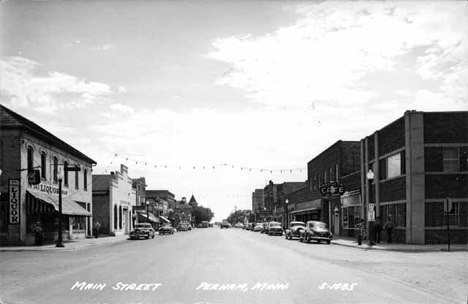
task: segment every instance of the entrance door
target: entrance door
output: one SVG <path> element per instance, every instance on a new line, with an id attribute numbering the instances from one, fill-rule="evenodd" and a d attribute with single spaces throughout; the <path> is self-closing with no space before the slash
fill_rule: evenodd
<path id="1" fill-rule="evenodd" d="M 122 223 L 124 230 L 124 234 L 128 234 L 129 233 L 128 224 L 128 209 L 123 209 Z"/>
<path id="2" fill-rule="evenodd" d="M 339 235 L 339 230 L 340 224 L 339 219 L 339 215 L 337 212 L 334 217 L 334 233 L 335 235 Z"/>

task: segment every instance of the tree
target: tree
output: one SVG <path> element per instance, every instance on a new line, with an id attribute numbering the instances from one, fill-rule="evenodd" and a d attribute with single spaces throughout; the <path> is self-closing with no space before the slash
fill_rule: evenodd
<path id="1" fill-rule="evenodd" d="M 206 208 L 202 206 L 193 206 L 192 209 L 192 217 L 195 217 L 195 224 L 198 224 L 202 222 L 202 221 L 206 221 L 210 222 L 213 217 L 214 217 L 214 213 L 212 212 L 210 208 Z"/>

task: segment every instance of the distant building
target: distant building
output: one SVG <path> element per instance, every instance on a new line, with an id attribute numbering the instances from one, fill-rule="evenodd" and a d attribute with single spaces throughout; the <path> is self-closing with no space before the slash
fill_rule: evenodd
<path id="1" fill-rule="evenodd" d="M 54 243 L 58 238 L 59 198 L 59 177 L 62 177 L 62 187 L 63 239 L 71 239 L 84 238 L 92 234 L 92 181 L 91 177 L 92 167 L 96 162 L 84 154 L 31 121 L 0 104 L 0 167 L 2 171 L 0 178 L 0 244 L 5 245 L 31 245 L 35 243 L 35 232 L 40 229 L 44 243 Z M 34 170 L 37 170 L 37 184 L 32 184 L 28 176 L 34 177 Z M 79 171 L 69 171 L 64 168 L 79 168 Z"/>
<path id="2" fill-rule="evenodd" d="M 94 217 L 101 225 L 100 231 L 102 234 L 127 235 L 133 229 L 134 217 L 135 213 L 132 211 L 136 205 L 136 191 L 133 187 L 133 181 L 128 175 L 128 167 L 122 164 L 120 170 L 106 175 L 92 175 L 94 188 L 92 193 L 93 199 L 93 213 Z"/>
<path id="3" fill-rule="evenodd" d="M 264 207 L 264 193 L 263 189 L 255 189 L 253 193 L 252 194 L 252 211 L 254 215 L 260 212 Z M 254 221 L 256 220 L 255 216 L 253 216 L 253 219 L 250 219 Z"/>

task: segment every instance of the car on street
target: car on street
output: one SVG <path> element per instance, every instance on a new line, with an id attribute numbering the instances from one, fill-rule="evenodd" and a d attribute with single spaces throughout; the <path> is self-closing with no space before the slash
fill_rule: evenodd
<path id="1" fill-rule="evenodd" d="M 283 228 L 281 227 L 281 223 L 277 222 L 270 222 L 268 226 L 268 230 L 267 234 L 270 235 L 283 235 Z"/>
<path id="2" fill-rule="evenodd" d="M 135 225 L 134 229 L 130 232 L 130 239 L 139 239 L 143 237 L 144 238 L 149 239 L 150 237 L 153 238 L 155 237 L 155 231 L 151 225 L 150 223 L 140 223 Z"/>
<path id="3" fill-rule="evenodd" d="M 253 223 L 248 223 L 246 226 L 245 230 L 253 230 Z"/>
<path id="4" fill-rule="evenodd" d="M 301 235 L 301 231 L 305 230 L 305 228 L 306 224 L 304 222 L 300 221 L 292 221 L 289 226 L 285 231 L 285 238 L 290 240 L 295 237 L 299 239 Z"/>
<path id="5" fill-rule="evenodd" d="M 261 232 L 263 229 L 263 223 L 257 223 L 254 228 L 253 231 L 256 232 Z"/>
<path id="6" fill-rule="evenodd" d="M 179 224 L 177 228 L 177 231 L 187 231 L 191 230 L 192 227 L 191 226 L 188 222 L 183 222 L 179 223 Z"/>
<path id="7" fill-rule="evenodd" d="M 330 244 L 333 237 L 332 233 L 330 232 L 326 223 L 318 221 L 308 221 L 304 230 L 302 230 L 300 238 L 300 242 L 305 242 L 309 243 L 311 240 L 315 240 L 319 243 L 323 241 L 328 243 L 326 244 Z"/>
<path id="8" fill-rule="evenodd" d="M 161 226 L 159 230 L 159 234 L 161 235 L 166 234 L 174 234 L 175 230 L 176 229 L 169 224 L 165 224 Z"/>
<path id="9" fill-rule="evenodd" d="M 267 233 L 268 231 L 268 223 L 267 224 L 266 222 L 261 224 L 262 226 L 262 228 L 261 233 L 264 234 L 262 233 Z"/>
<path id="10" fill-rule="evenodd" d="M 230 223 L 226 220 L 223 220 L 221 223 L 220 227 L 221 229 L 226 228 L 231 228 L 231 227 Z"/>

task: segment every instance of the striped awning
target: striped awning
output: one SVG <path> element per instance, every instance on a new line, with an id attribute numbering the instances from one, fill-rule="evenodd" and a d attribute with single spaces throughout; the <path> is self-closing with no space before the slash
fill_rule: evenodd
<path id="1" fill-rule="evenodd" d="M 158 223 L 160 222 L 158 218 L 156 218 L 150 211 L 149 216 L 149 221 L 154 223 Z M 139 217 L 140 215 L 146 222 L 148 219 L 148 215 L 146 213 L 138 212 Z"/>
<path id="2" fill-rule="evenodd" d="M 36 214 L 49 214 L 54 213 L 59 211 L 59 200 L 58 196 L 52 196 L 44 193 L 27 191 L 26 201 L 27 205 L 27 211 L 29 215 Z M 78 216 L 92 216 L 92 214 L 77 203 L 68 197 L 62 195 L 62 214 Z"/>
<path id="3" fill-rule="evenodd" d="M 162 216 L 160 216 L 160 220 L 161 218 L 164 222 L 169 223 L 170 223 L 170 220 Z"/>

